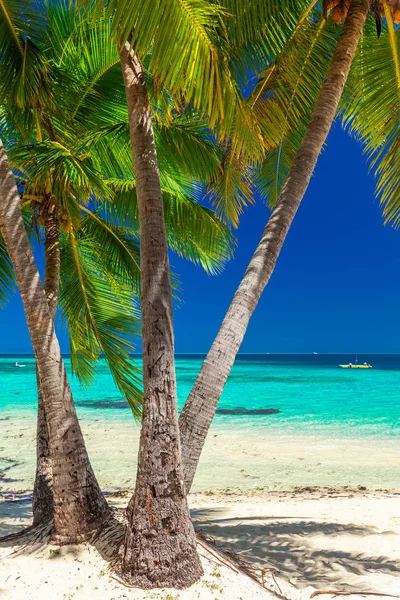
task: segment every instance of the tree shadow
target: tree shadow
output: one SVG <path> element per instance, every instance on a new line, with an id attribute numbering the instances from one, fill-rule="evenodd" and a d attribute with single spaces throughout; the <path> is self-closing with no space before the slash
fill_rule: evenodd
<path id="1" fill-rule="evenodd" d="M 0 555 L 2 550 L 11 549 L 9 556 L 27 555 L 48 553 L 48 558 L 54 560 L 61 558 L 67 555 L 72 555 L 77 558 L 85 551 L 85 545 L 68 545 L 51 548 L 51 535 L 53 528 L 53 521 L 37 525 L 27 527 L 25 522 L 19 529 L 14 525 L 11 527 L 7 527 L 7 530 L 13 529 L 13 532 L 0 538 Z M 126 525 L 124 516 L 120 510 L 113 510 L 111 515 L 106 522 L 101 530 L 93 533 L 91 537 L 87 540 L 87 545 L 94 547 L 106 562 L 113 563 L 118 556 L 118 551 L 124 538 Z M 29 510 L 27 515 L 31 516 Z M 6 552 L 3 557 L 7 556 Z"/>
<path id="2" fill-rule="evenodd" d="M 103 559 L 112 565 L 116 559 L 118 561 L 118 551 L 122 544 L 125 536 L 126 526 L 124 515 L 121 511 L 117 511 L 113 510 L 112 514 L 96 537 L 91 542 Z"/>
<path id="3" fill-rule="evenodd" d="M 2 541 L 1 538 L 4 536 L 8 536 L 13 533 L 17 533 L 25 529 L 32 519 L 32 497 L 30 493 L 18 493 L 17 497 L 13 494 L 9 492 L 0 492 L 0 546 Z"/>
<path id="4" fill-rule="evenodd" d="M 385 533 L 375 528 L 349 524 L 312 521 L 294 517 L 264 517 L 224 518 L 224 508 L 193 510 L 193 516 L 196 527 L 222 547 L 238 553 L 260 569 L 273 568 L 280 572 L 281 576 L 297 586 L 303 587 L 309 585 L 319 588 L 370 590 L 366 575 L 387 575 L 400 578 L 400 561 L 378 554 L 372 556 L 362 552 L 347 551 L 342 536 L 363 538 L 376 535 L 376 549 L 380 548 L 379 537 Z M 324 543 L 320 541 L 325 537 L 331 542 L 335 537 L 338 548 L 324 548 Z"/>

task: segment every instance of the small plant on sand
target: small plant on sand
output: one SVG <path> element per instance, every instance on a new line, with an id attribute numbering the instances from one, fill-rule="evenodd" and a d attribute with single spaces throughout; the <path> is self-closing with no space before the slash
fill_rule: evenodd
<path id="1" fill-rule="evenodd" d="M 205 588 L 206 587 L 211 590 L 210 591 L 214 592 L 218 592 L 221 594 L 222 594 L 224 590 L 220 587 L 218 583 L 207 580 L 204 580 L 202 584 Z M 214 573 L 210 574 L 213 575 L 213 574 Z"/>

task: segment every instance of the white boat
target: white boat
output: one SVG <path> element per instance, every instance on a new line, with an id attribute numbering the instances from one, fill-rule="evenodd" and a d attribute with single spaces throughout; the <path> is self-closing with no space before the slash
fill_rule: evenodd
<path id="1" fill-rule="evenodd" d="M 349 363 L 350 364 L 344 365 L 339 365 L 340 368 L 349 369 L 371 369 L 372 367 L 372 366 L 366 363 L 362 365 Z"/>
<path id="2" fill-rule="evenodd" d="M 15 364 L 15 367 L 22 368 L 26 367 L 27 366 L 23 364 L 19 364 L 17 361 Z"/>
<path id="3" fill-rule="evenodd" d="M 349 369 L 370 369 L 373 367 L 368 363 L 364 362 L 363 364 L 359 364 L 358 361 L 358 357 L 355 358 L 355 363 L 349 363 L 346 365 L 339 365 L 340 368 Z"/>

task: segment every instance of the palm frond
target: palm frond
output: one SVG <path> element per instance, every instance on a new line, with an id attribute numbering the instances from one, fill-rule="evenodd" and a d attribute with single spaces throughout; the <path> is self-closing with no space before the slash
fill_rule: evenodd
<path id="1" fill-rule="evenodd" d="M 254 203 L 254 187 L 252 179 L 252 168 L 251 164 L 247 165 L 244 159 L 238 158 L 229 146 L 224 154 L 220 164 L 211 178 L 207 187 L 207 199 L 215 209 L 217 215 L 226 222 L 233 225 L 235 227 L 239 227 L 239 218 L 247 205 Z"/>
<path id="2" fill-rule="evenodd" d="M 236 245 L 236 240 L 229 228 L 218 218 L 215 212 L 198 203 L 204 195 L 204 187 L 193 185 L 190 191 L 186 188 L 179 188 L 174 180 L 171 180 L 171 188 L 163 188 L 164 211 L 168 243 L 171 249 L 180 256 L 200 266 L 211 275 L 220 272 L 226 263 L 233 255 Z M 100 209 L 108 220 L 128 228 L 131 232 L 136 231 L 139 237 L 139 224 L 136 194 L 134 184 L 126 182 L 125 187 L 120 187 L 113 202 L 103 203 Z"/>
<path id="3" fill-rule="evenodd" d="M 14 114 L 23 109 L 49 105 L 52 101 L 52 92 L 50 82 L 51 67 L 46 61 L 39 48 L 47 25 L 43 8 L 43 1 L 28 3 L 18 0 L 1 0 L 0 5 L 0 101 L 7 104 L 9 111 Z"/>
<path id="4" fill-rule="evenodd" d="M 3 239 L 0 234 L 0 308 L 3 308 L 8 301 L 11 295 L 14 290 L 15 282 L 13 269 L 11 261 L 8 254 L 6 246 Z"/>
<path id="5" fill-rule="evenodd" d="M 312 110 L 319 93 L 320 88 L 330 63 L 338 33 L 331 23 L 327 23 L 319 12 L 313 12 L 312 18 L 306 19 L 274 63 L 260 76 L 259 82 L 252 93 L 255 99 L 254 109 L 258 114 L 262 128 L 273 122 L 274 126 L 280 123 L 280 139 L 275 148 L 268 152 L 255 178 L 256 186 L 271 206 L 275 204 L 309 122 Z M 265 86 L 265 79 L 269 80 Z"/>
<path id="6" fill-rule="evenodd" d="M 169 247 L 183 258 L 201 266 L 208 274 L 216 274 L 222 271 L 227 261 L 232 257 L 236 244 L 235 239 L 231 232 L 216 216 L 211 210 L 195 202 L 192 198 L 168 193 L 164 191 L 163 195 L 165 211 L 165 219 Z"/>
<path id="7" fill-rule="evenodd" d="M 108 273 L 109 278 L 113 273 L 117 280 L 117 284 L 122 281 L 124 285 L 128 286 L 135 297 L 139 297 L 140 289 L 140 250 L 137 233 L 129 228 L 115 224 L 102 218 L 100 210 L 94 212 L 81 205 L 81 209 L 87 216 L 80 222 L 80 235 L 86 238 L 96 240 L 96 247 L 100 246 L 107 249 L 107 255 L 106 260 L 109 264 Z"/>
<path id="8" fill-rule="evenodd" d="M 121 279 L 119 271 L 104 256 L 104 248 L 95 237 L 90 236 L 91 220 L 88 224 L 89 231 L 82 231 L 76 235 L 72 232 L 66 236 L 61 255 L 62 265 L 62 283 L 59 304 L 70 334 L 71 360 L 73 371 L 83 383 L 90 384 L 95 374 L 95 365 L 102 354 L 106 359 L 117 386 L 129 403 L 135 416 L 140 416 L 141 388 L 140 372 L 130 357 L 135 348 L 132 339 L 139 334 L 139 312 L 132 294 L 132 289 Z"/>
<path id="9" fill-rule="evenodd" d="M 274 0 L 254 0 L 245 4 L 240 0 L 224 0 L 223 4 L 228 14 L 232 18 L 225 19 L 231 51 L 230 61 L 234 71 L 241 82 L 246 84 L 249 73 L 259 72 L 267 67 L 280 53 L 289 39 L 309 16 L 313 10 L 318 0 L 287 0 L 278 3 Z"/>
<path id="10" fill-rule="evenodd" d="M 27 174 L 30 189 L 43 188 L 50 182 L 51 187 L 50 191 L 67 212 L 75 216 L 78 212 L 73 201 L 75 199 L 88 200 L 94 192 L 100 197 L 107 196 L 112 198 L 112 190 L 104 181 L 100 174 L 95 171 L 90 155 L 85 154 L 74 148 L 68 148 L 57 142 L 48 140 L 40 143 L 23 145 L 12 150 L 10 154 L 10 161 L 12 166 Z"/>
<path id="11" fill-rule="evenodd" d="M 167 125 L 156 122 L 154 128 L 156 146 L 161 174 L 166 173 L 170 177 L 181 179 L 183 175 L 189 181 L 197 181 L 205 185 L 217 168 L 220 161 L 221 153 L 219 146 L 212 137 L 210 131 L 198 115 L 185 114 L 175 115 Z"/>
<path id="12" fill-rule="evenodd" d="M 385 222 L 391 223 L 396 227 L 400 226 L 400 180 L 399 176 L 400 154 L 400 68 L 400 29 L 394 29 L 391 19 L 383 25 L 383 32 L 378 41 L 375 34 L 368 33 L 363 36 L 349 79 L 342 102 L 343 120 L 345 127 L 361 142 L 377 180 L 376 191 L 382 205 Z"/>

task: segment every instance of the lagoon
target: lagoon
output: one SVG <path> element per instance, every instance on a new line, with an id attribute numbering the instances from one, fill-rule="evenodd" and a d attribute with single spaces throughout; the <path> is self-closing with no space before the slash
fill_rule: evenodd
<path id="1" fill-rule="evenodd" d="M 400 475 L 400 355 L 360 355 L 359 362 L 369 362 L 374 368 L 370 370 L 343 370 L 337 365 L 355 361 L 355 355 L 239 355 L 230 376 L 219 406 L 229 414 L 216 414 L 206 445 L 193 490 L 197 491 L 266 489 L 271 490 L 292 489 L 297 486 L 365 486 L 373 489 L 398 487 Z M 102 486 L 111 490 L 134 486 L 139 429 L 128 406 L 119 393 L 104 361 L 100 361 L 95 382 L 87 389 L 72 379 L 73 393 L 92 462 Z M 30 356 L 4 356 L 0 356 L 0 487 L 4 490 L 28 490 L 32 487 L 35 454 L 36 386 L 34 358 Z M 179 401 L 182 406 L 202 364 L 203 355 L 179 355 L 176 361 Z M 264 411 L 271 414 L 240 414 L 247 411 Z M 66 368 L 70 371 L 70 360 L 66 357 Z M 15 368 L 16 361 L 27 366 Z"/>

